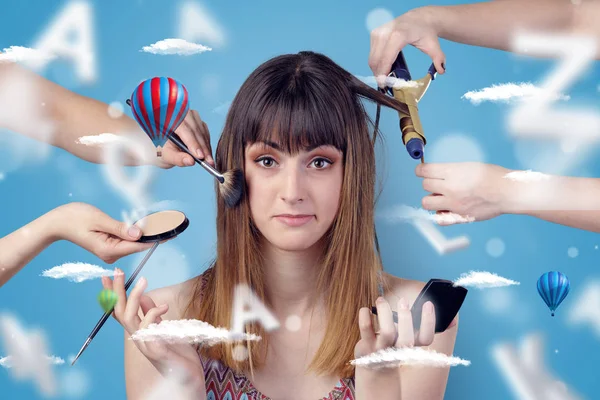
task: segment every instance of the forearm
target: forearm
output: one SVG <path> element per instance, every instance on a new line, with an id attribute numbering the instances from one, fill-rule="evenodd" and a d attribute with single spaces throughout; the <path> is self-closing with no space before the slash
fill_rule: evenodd
<path id="1" fill-rule="evenodd" d="M 437 28 L 439 37 L 455 42 L 482 47 L 511 51 L 513 36 L 516 32 L 522 31 L 546 33 L 571 33 L 574 29 L 574 18 L 576 6 L 567 0 L 497 0 L 486 2 L 449 6 L 428 6 L 424 7 L 432 21 L 432 25 Z"/>
<path id="2" fill-rule="evenodd" d="M 138 125 L 136 121 L 124 114 L 117 118 L 110 117 L 109 106 L 103 102 L 77 94 L 38 75 L 14 63 L 0 63 L 0 104 L 7 104 L 7 113 L 0 112 L 0 128 L 5 128 L 63 149 L 84 160 L 95 163 L 104 163 L 104 147 L 97 145 L 87 145 L 79 142 L 79 137 L 109 133 L 119 135 L 133 135 L 146 145 L 149 152 L 155 152 L 153 145 Z M 124 159 L 125 165 L 137 165 L 142 164 L 130 153 Z M 45 126 L 49 126 L 49 133 L 40 133 Z"/>
<path id="3" fill-rule="evenodd" d="M 147 145 L 146 151 L 152 154 L 156 152 L 152 143 L 136 122 L 124 113 L 117 118 L 111 117 L 108 112 L 109 106 L 103 102 L 76 94 L 56 85 L 52 84 L 50 95 L 54 104 L 52 118 L 56 123 L 55 132 L 58 136 L 56 145 L 84 160 L 94 163 L 104 163 L 105 158 L 104 153 L 106 147 L 99 145 L 89 145 L 80 143 L 79 139 L 84 136 L 100 135 L 106 133 L 117 135 L 129 135 L 138 138 L 135 143 L 143 143 Z M 125 165 L 135 165 L 144 164 L 129 154 L 124 161 Z"/>
<path id="4" fill-rule="evenodd" d="M 600 233 L 600 179 L 592 178 L 558 177 L 554 176 L 549 179 L 537 182 L 516 182 L 512 183 L 509 190 L 511 199 L 506 207 L 507 213 L 524 215 L 528 215 L 555 223 L 576 228 Z"/>
<path id="5" fill-rule="evenodd" d="M 55 236 L 53 228 L 54 223 L 52 210 L 26 225 L 4 237 L 0 239 L 0 287 L 3 285 L 16 274 L 37 255 L 47 247 L 59 238 Z"/>
<path id="6" fill-rule="evenodd" d="M 544 210 L 540 211 L 531 211 L 526 214 L 551 222 L 593 232 L 600 233 L 600 211 L 580 211 L 576 210 L 562 211 L 553 211 Z"/>

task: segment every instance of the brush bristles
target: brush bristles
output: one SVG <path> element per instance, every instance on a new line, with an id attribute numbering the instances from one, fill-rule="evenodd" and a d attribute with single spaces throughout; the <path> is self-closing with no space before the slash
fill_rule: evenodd
<path id="1" fill-rule="evenodd" d="M 219 185 L 220 193 L 227 207 L 235 207 L 239 202 L 242 196 L 244 187 L 244 177 L 242 171 L 238 169 L 233 169 L 235 170 L 228 171 L 223 174 L 224 179 L 223 183 Z"/>

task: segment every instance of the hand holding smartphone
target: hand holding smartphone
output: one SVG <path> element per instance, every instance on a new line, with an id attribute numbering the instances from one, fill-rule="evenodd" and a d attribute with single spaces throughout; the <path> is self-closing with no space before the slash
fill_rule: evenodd
<path id="1" fill-rule="evenodd" d="M 463 303 L 468 291 L 467 289 L 461 286 L 455 286 L 452 281 L 441 279 L 430 279 L 417 297 L 411 309 L 414 331 L 418 332 L 420 328 L 421 317 L 423 305 L 428 301 L 432 302 L 434 306 L 436 321 L 435 333 L 440 333 L 446 330 L 458 313 Z M 397 313 L 393 312 L 394 323 L 398 323 Z M 372 312 L 377 316 L 377 311 L 376 307 L 372 307 Z"/>

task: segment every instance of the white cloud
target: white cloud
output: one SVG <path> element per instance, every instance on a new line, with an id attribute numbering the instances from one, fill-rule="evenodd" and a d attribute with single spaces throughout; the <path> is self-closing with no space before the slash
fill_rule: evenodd
<path id="1" fill-rule="evenodd" d="M 61 365 L 65 363 L 65 360 L 60 357 L 52 355 L 48 356 L 49 355 L 45 356 L 45 358 L 48 362 L 49 363 L 55 365 Z M 9 356 L 4 357 L 0 357 L 0 366 L 7 368 L 12 368 L 13 366 L 12 361 L 11 361 L 13 357 L 9 355 Z"/>
<path id="2" fill-rule="evenodd" d="M 515 181 L 524 182 L 529 182 L 547 180 L 551 179 L 550 175 L 530 170 L 524 171 L 513 171 L 505 175 L 504 178 Z"/>
<path id="3" fill-rule="evenodd" d="M 189 42 L 183 39 L 173 38 L 169 38 L 157 42 L 149 46 L 145 46 L 139 51 L 161 55 L 178 55 L 187 56 L 213 50 L 211 48 L 200 44 Z"/>
<path id="4" fill-rule="evenodd" d="M 5 62 L 45 62 L 50 61 L 56 58 L 56 55 L 48 52 L 36 49 L 26 47 L 18 46 L 11 46 L 8 48 L 4 48 L 0 53 L 0 63 Z"/>
<path id="5" fill-rule="evenodd" d="M 470 223 L 475 221 L 474 217 L 467 216 L 463 216 L 452 212 L 443 212 L 441 213 L 436 213 L 432 215 L 434 221 L 440 225 L 449 225 L 466 223 Z"/>
<path id="6" fill-rule="evenodd" d="M 478 289 L 500 287 L 514 285 L 519 285 L 520 283 L 500 276 L 496 274 L 484 271 L 469 271 L 471 272 L 462 274 L 461 277 L 454 282 L 454 286 L 462 286 L 466 287 L 471 286 L 478 288 Z"/>
<path id="7" fill-rule="evenodd" d="M 389 76 L 380 77 L 385 80 L 385 86 L 392 87 L 397 89 L 407 87 L 415 88 L 421 86 L 422 83 L 415 81 L 407 81 L 402 79 Z M 357 78 L 365 83 L 373 86 L 377 86 L 377 78 L 374 76 L 360 76 L 356 75 L 356 79 Z"/>
<path id="8" fill-rule="evenodd" d="M 185 319 L 181 320 L 166 320 L 162 321 L 158 324 L 154 323 L 143 329 L 136 331 L 131 336 L 131 340 L 146 341 L 164 341 L 170 343 L 200 343 L 212 345 L 217 343 L 244 340 L 261 340 L 260 336 L 252 334 L 237 334 L 223 328 L 216 328 L 205 322 L 192 319 Z"/>
<path id="9" fill-rule="evenodd" d="M 78 138 L 77 143 L 89 146 L 96 146 L 113 143 L 115 142 L 124 140 L 121 136 L 111 133 L 100 133 L 102 134 L 83 136 Z"/>
<path id="10" fill-rule="evenodd" d="M 48 352 L 44 333 L 39 330 L 33 330 L 29 332 L 23 329 L 19 321 L 12 315 L 5 314 L 0 316 L 0 336 L 3 340 L 5 352 L 8 356 L 4 358 L 3 364 L 6 364 L 8 358 L 9 371 L 15 380 L 31 379 L 36 383 L 41 393 L 47 396 L 52 396 L 57 394 L 57 386 L 52 365 L 61 359 L 47 356 Z"/>
<path id="11" fill-rule="evenodd" d="M 393 347 L 377 351 L 373 353 L 351 361 L 351 364 L 358 366 L 363 366 L 374 369 L 391 368 L 401 365 L 413 365 L 433 367 L 444 367 L 461 365 L 470 366 L 470 361 L 453 356 L 448 356 L 445 354 L 419 347 L 393 348 Z"/>
<path id="12" fill-rule="evenodd" d="M 87 280 L 99 278 L 103 276 L 113 276 L 115 271 L 106 269 L 96 265 L 80 262 L 76 262 L 74 263 L 66 263 L 52 268 L 48 270 L 44 270 L 40 276 L 57 279 L 61 279 L 65 278 L 73 282 L 80 283 Z"/>
<path id="13" fill-rule="evenodd" d="M 545 97 L 552 100 L 569 100 L 571 96 L 549 92 L 530 83 L 505 83 L 503 84 L 496 84 L 479 90 L 469 91 L 460 98 L 469 100 L 472 104 L 477 105 L 485 101 L 494 102 L 500 102 L 509 103 L 515 100 L 527 100 L 532 98 Z"/>
<path id="14" fill-rule="evenodd" d="M 448 225 L 458 223 L 468 223 L 476 221 L 473 217 L 465 217 L 455 213 L 442 213 L 438 214 L 419 208 L 419 209 L 405 205 L 397 205 L 389 210 L 378 214 L 378 217 L 385 219 L 390 223 L 405 222 L 411 222 L 417 220 L 425 220 L 435 222 L 441 225 Z"/>

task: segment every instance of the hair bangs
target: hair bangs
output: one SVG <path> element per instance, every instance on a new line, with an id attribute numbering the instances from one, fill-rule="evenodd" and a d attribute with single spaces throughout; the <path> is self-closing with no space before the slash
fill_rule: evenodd
<path id="1" fill-rule="evenodd" d="M 261 142 L 268 143 L 279 150 L 292 155 L 304 150 L 309 150 L 326 145 L 330 145 L 346 153 L 348 136 L 345 131 L 345 125 L 348 121 L 348 114 L 352 114 L 348 107 L 349 101 L 344 104 L 331 104 L 331 93 L 325 93 L 321 86 L 307 87 L 302 86 L 298 78 L 295 82 L 291 82 L 287 90 L 279 90 L 279 94 L 273 95 L 273 91 L 263 91 L 264 95 L 255 99 L 260 104 L 254 104 L 252 108 L 255 112 L 248 125 L 248 129 L 244 130 L 243 139 L 245 145 Z M 344 105 L 346 109 L 344 113 L 339 111 Z"/>

